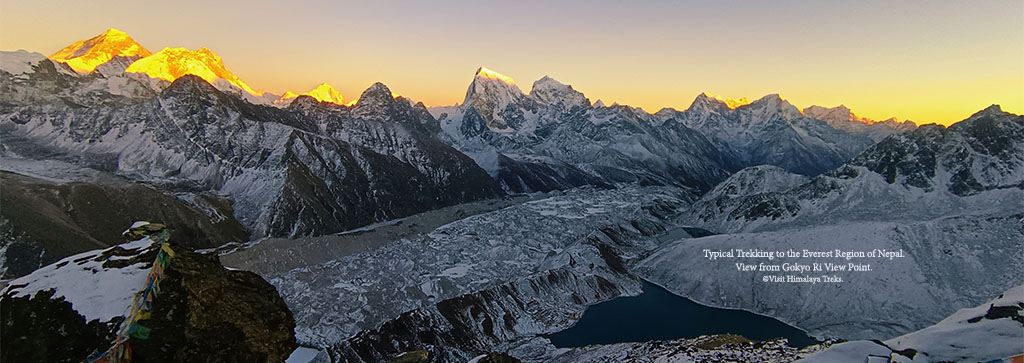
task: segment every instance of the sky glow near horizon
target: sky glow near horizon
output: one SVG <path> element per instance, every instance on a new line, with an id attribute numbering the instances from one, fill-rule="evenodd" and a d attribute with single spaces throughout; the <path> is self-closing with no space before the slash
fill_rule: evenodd
<path id="1" fill-rule="evenodd" d="M 254 1 L 242 5 L 220 0 L 141 3 L 130 1 L 0 1 L 0 50 L 24 49 L 49 55 L 77 40 L 90 38 L 111 27 L 123 30 L 153 53 L 167 47 L 210 48 L 224 60 L 226 67 L 256 89 L 281 94 L 287 91 L 306 92 L 322 82 L 328 82 L 352 100 L 374 82 L 383 82 L 396 93 L 433 106 L 460 103 L 476 69 L 482 65 L 514 78 L 525 93 L 538 78 L 548 75 L 586 94 L 589 99 L 641 107 L 650 112 L 666 107 L 685 109 L 700 92 L 753 100 L 775 92 L 798 107 L 846 105 L 860 116 L 879 120 L 891 117 L 923 123 L 951 124 L 995 103 L 1012 113 L 1024 113 L 1024 2 L 1020 1 L 727 1 L 459 1 Z"/>

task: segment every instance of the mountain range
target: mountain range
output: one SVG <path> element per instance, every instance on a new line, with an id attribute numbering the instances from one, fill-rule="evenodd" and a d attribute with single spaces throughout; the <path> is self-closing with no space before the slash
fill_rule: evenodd
<path id="1" fill-rule="evenodd" d="M 328 234 L 449 205 L 514 193 L 558 190 L 588 185 L 606 188 L 630 184 L 677 186 L 699 196 L 742 167 L 769 163 L 800 174 L 814 175 L 834 168 L 870 146 L 879 133 L 907 131 L 908 124 L 872 123 L 870 132 L 837 125 L 867 124 L 857 117 L 813 119 L 774 94 L 752 102 L 724 100 L 700 94 L 687 111 L 663 110 L 653 114 L 628 106 L 593 103 L 579 91 L 548 76 L 534 83 L 528 95 L 519 89 L 512 78 L 483 67 L 476 72 L 460 105 L 431 108 L 393 94 L 382 83 L 371 86 L 353 103 L 325 83 L 306 93 L 288 92 L 283 96 L 257 91 L 226 68 L 221 58 L 209 49 L 166 48 L 153 54 L 122 31 L 111 29 L 100 35 L 72 44 L 49 57 L 24 51 L 0 53 L 0 129 L 5 159 L 54 161 L 99 172 L 119 181 L 144 184 L 181 202 L 183 207 L 211 210 L 196 199 L 223 198 L 230 203 L 230 213 L 208 213 L 211 223 L 226 218 L 237 221 L 250 239 L 268 236 L 296 237 Z M 23 226 L 7 223 L 24 244 L 35 239 Z M 54 261 L 81 246 L 53 256 L 44 252 L 32 265 Z M 30 171 L 7 167 L 9 171 L 25 174 Z"/>
<path id="2" fill-rule="evenodd" d="M 949 127 L 863 119 L 844 106 L 797 108 L 775 93 L 752 101 L 699 93 L 687 110 L 662 109 L 654 113 L 623 105 L 594 102 L 572 86 L 545 75 L 524 92 L 513 78 L 482 66 L 474 73 L 461 104 L 429 108 L 375 83 L 351 101 L 325 83 L 307 92 L 262 93 L 229 71 L 213 50 L 168 48 L 152 54 L 121 31 L 113 30 L 75 43 L 50 56 L 24 51 L 0 53 L 0 279 L 14 278 L 1 301 L 31 311 L 53 309 L 75 322 L 64 326 L 120 327 L 133 286 L 145 282 L 146 263 L 162 252 L 147 239 L 124 244 L 119 230 L 135 218 L 165 221 L 187 268 L 170 274 L 202 270 L 225 282 L 243 275 L 252 283 L 223 285 L 228 293 L 285 315 L 277 357 L 296 343 L 314 347 L 329 361 L 383 361 L 420 348 L 439 361 L 463 361 L 494 351 L 534 361 L 612 359 L 607 357 L 708 354 L 717 357 L 790 361 L 828 347 L 834 340 L 800 351 L 779 340 L 710 352 L 705 340 L 630 343 L 569 349 L 555 347 L 546 336 L 574 325 L 590 305 L 640 292 L 643 280 L 704 305 L 747 310 L 779 319 L 818 338 L 860 339 L 816 356 L 820 362 L 836 357 L 859 362 L 872 352 L 911 359 L 988 359 L 1014 350 L 982 346 L 997 332 L 997 342 L 1020 340 L 1020 296 L 992 297 L 1020 293 L 1024 228 L 1024 118 L 993 105 Z M 757 275 L 731 268 L 734 261 L 708 261 L 703 249 L 900 250 L 900 258 L 870 260 L 874 270 L 836 272 L 843 283 L 768 284 Z M 190 305 L 172 288 L 173 305 L 196 309 L 227 304 Z M 220 259 L 232 270 L 254 266 L 263 279 L 221 268 Z M 181 314 L 161 313 L 154 321 L 181 319 Z M 115 299 L 118 304 L 90 304 L 91 299 Z M 962 342 L 948 335 L 952 331 L 972 338 Z M 207 284 L 179 283 L 199 291 Z"/>
<path id="3" fill-rule="evenodd" d="M 649 280 L 702 303 L 750 310 L 779 318 L 820 336 L 866 339 L 899 335 L 923 327 L 961 308 L 976 305 L 1021 282 L 1017 271 L 1024 267 L 1022 218 L 1021 207 L 1024 201 L 1024 117 L 1003 112 L 998 106 L 993 106 L 949 127 L 930 125 L 884 139 L 837 168 L 812 178 L 794 174 L 778 167 L 764 166 L 741 170 L 693 203 L 679 218 L 679 223 L 722 233 L 697 240 L 681 240 L 663 247 L 638 264 L 637 270 Z M 702 254 L 702 249 L 726 250 L 733 248 L 808 251 L 904 251 L 903 259 L 869 259 L 871 272 L 842 271 L 843 284 L 822 283 L 810 289 L 796 284 L 773 284 L 751 279 L 752 275 L 709 262 Z M 838 258 L 839 263 L 857 262 Z"/>

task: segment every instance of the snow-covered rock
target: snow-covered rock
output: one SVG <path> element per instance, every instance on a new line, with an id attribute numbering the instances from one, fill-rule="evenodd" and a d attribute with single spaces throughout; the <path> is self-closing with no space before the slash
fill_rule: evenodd
<path id="1" fill-rule="evenodd" d="M 575 107 L 588 107 L 591 105 L 589 100 L 581 93 L 575 90 L 569 85 L 563 84 L 552 78 L 545 76 L 539 80 L 534 82 L 530 95 L 546 105 L 556 105 L 568 109 Z"/>
<path id="2" fill-rule="evenodd" d="M 474 79 L 467 91 L 463 105 L 481 117 L 488 129 L 503 133 L 518 132 L 522 130 L 529 130 L 535 127 L 537 106 L 534 100 L 523 93 L 512 78 L 481 66 L 476 72 Z"/>
<path id="3" fill-rule="evenodd" d="M 791 173 L 779 167 L 768 165 L 762 165 L 745 168 L 733 174 L 729 178 L 715 186 L 716 187 L 701 197 L 705 200 L 711 200 L 719 198 L 732 198 L 762 193 L 781 192 L 805 183 L 811 179 L 802 175 Z"/>
<path id="4" fill-rule="evenodd" d="M 43 54 L 21 50 L 15 51 L 0 51 L 0 70 L 13 75 L 18 75 L 33 72 L 35 67 L 41 62 L 47 59 Z"/>
<path id="5" fill-rule="evenodd" d="M 116 317 L 124 317 L 131 305 L 133 296 L 144 284 L 155 257 L 155 242 L 148 237 L 102 250 L 95 250 L 67 257 L 53 264 L 43 267 L 28 275 L 9 281 L 4 292 L 4 298 L 23 297 L 30 297 L 43 290 L 54 290 L 53 299 L 63 299 L 71 304 L 71 307 L 87 320 L 97 320 L 101 322 L 109 322 Z M 152 250 L 151 258 L 147 259 L 136 257 Z"/>
<path id="6" fill-rule="evenodd" d="M 263 93 L 255 90 L 237 76 L 225 68 L 220 57 L 205 47 L 193 51 L 180 47 L 178 48 L 166 48 L 156 53 L 133 62 L 126 68 L 124 72 L 145 74 L 151 78 L 172 82 L 186 75 L 193 75 L 202 78 L 222 91 L 232 93 L 258 104 Z"/>
<path id="7" fill-rule="evenodd" d="M 288 91 L 278 99 L 273 101 L 273 105 L 280 107 L 287 107 L 295 99 L 303 95 L 312 97 L 318 101 L 323 102 L 328 102 L 340 105 L 345 105 L 346 101 L 340 92 L 327 83 L 322 83 L 309 91 L 300 94 L 292 91 Z"/>
<path id="8" fill-rule="evenodd" d="M 882 360 L 891 357 L 894 362 L 983 362 L 998 361 L 1024 355 L 1024 285 L 1019 285 L 1008 290 L 995 299 L 975 307 L 962 309 L 937 323 L 920 330 L 884 341 L 854 341 L 837 344 L 822 352 L 808 356 L 800 362 L 859 363 L 872 356 Z"/>
<path id="9" fill-rule="evenodd" d="M 731 155 L 716 148 L 701 134 L 676 122 L 665 122 L 639 109 L 622 106 L 605 107 L 592 105 L 583 94 L 549 77 L 536 81 L 529 95 L 523 94 L 511 79 L 482 67 L 470 86 L 463 104 L 434 111 L 439 117 L 442 139 L 469 155 L 497 179 L 505 190 L 513 192 L 545 191 L 587 185 L 610 185 L 628 183 L 682 186 L 702 191 L 709 189 L 737 167 Z"/>
<path id="10" fill-rule="evenodd" d="M 103 33 L 94 37 L 76 42 L 58 51 L 49 57 L 53 60 L 66 64 L 75 71 L 84 74 L 90 73 L 105 64 L 109 63 L 113 60 L 114 64 L 126 66 L 134 61 L 151 55 L 152 53 L 137 42 L 127 34 L 111 27 Z M 109 65 L 106 69 L 100 69 L 101 73 L 105 75 L 113 74 Z M 119 69 L 123 71 L 124 67 Z"/>
<path id="11" fill-rule="evenodd" d="M 133 359 L 158 362 L 191 360 L 199 354 L 221 361 L 283 361 L 295 348 L 293 316 L 271 285 L 254 273 L 225 270 L 214 256 L 199 255 L 169 240 L 172 256 L 165 251 L 161 256 L 167 261 L 162 270 L 153 267 L 167 235 L 156 225 L 143 226 L 145 236 L 132 242 L 71 256 L 23 277 L 8 282 L 0 298 L 0 311 L 4 325 L 0 335 L 3 339 L 1 357 L 5 362 L 81 361 L 95 352 L 102 352 L 111 347 L 122 325 L 131 323 L 141 333 L 121 337 L 128 339 Z M 150 304 L 146 314 L 132 308 L 137 293 L 145 289 Z"/>
<path id="12" fill-rule="evenodd" d="M 1022 283 L 1018 271 L 1024 268 L 1024 257 L 1005 251 L 1020 251 L 1024 246 L 1024 231 L 1020 227 L 1021 215 L 1007 215 L 951 217 L 912 223 L 878 222 L 834 222 L 830 224 L 755 233 L 724 234 L 694 239 L 684 239 L 661 248 L 634 268 L 638 275 L 675 293 L 706 305 L 743 309 L 770 316 L 807 331 L 814 336 L 850 339 L 889 338 L 919 329 L 937 321 L 962 307 L 975 305 L 1011 286 Z M 742 258 L 709 260 L 704 251 L 729 251 L 735 249 L 769 251 L 816 251 L 833 252 L 833 258 Z M 770 265 L 828 263 L 844 267 L 842 271 L 739 271 L 735 263 Z M 836 250 L 847 252 L 887 251 L 904 253 L 902 258 L 835 258 Z M 816 282 L 769 282 L 765 276 L 782 276 L 783 281 L 789 276 L 817 278 Z M 852 271 L 851 263 L 863 267 L 870 264 L 869 271 Z M 825 282 L 823 275 L 840 278 L 843 282 Z"/>
<path id="13" fill-rule="evenodd" d="M 1024 117 L 1005 113 L 994 106 L 948 128 L 928 126 L 906 133 L 892 135 L 841 167 L 798 186 L 767 189 L 732 187 L 747 179 L 742 172 L 721 186 L 730 192 L 709 193 L 679 218 L 679 222 L 727 234 L 677 242 L 658 250 L 636 267 L 638 274 L 677 293 L 706 304 L 745 309 L 772 316 L 817 335 L 851 339 L 892 337 L 925 327 L 960 308 L 974 305 L 1022 282 L 1016 272 L 1024 268 L 1024 255 L 1006 252 L 1024 249 L 1021 208 L 1024 204 Z M 871 265 L 870 271 L 801 272 L 788 275 L 839 276 L 841 283 L 770 283 L 762 278 L 788 273 L 739 271 L 733 263 L 769 263 L 768 259 L 710 260 L 704 252 L 736 249 L 775 251 L 902 251 L 904 258 L 872 258 L 858 262 L 836 257 L 771 261 L 775 264 L 802 262 Z"/>
<path id="14" fill-rule="evenodd" d="M 837 221 L 868 220 L 898 220 L 917 221 L 959 215 L 969 211 L 990 211 L 996 213 L 1012 213 L 1024 204 L 1024 195 L 1021 191 L 1024 177 L 1024 117 L 1003 112 L 994 106 L 948 128 L 935 125 L 927 126 L 905 133 L 892 135 L 868 149 L 845 165 L 800 185 L 769 191 L 753 191 L 745 195 L 710 193 L 699 200 L 684 220 L 717 232 L 776 230 L 792 227 L 827 224 Z M 736 183 L 727 181 L 722 188 Z"/>
<path id="15" fill-rule="evenodd" d="M 27 80 L 0 79 L 0 85 L 16 92 L 3 92 L 4 105 L 0 107 L 0 119 L 7 152 L 17 155 L 35 155 L 46 149 L 48 157 L 70 161 L 158 185 L 177 185 L 193 190 L 214 191 L 233 199 L 236 218 L 256 236 L 297 236 L 338 232 L 381 220 L 391 219 L 438 207 L 502 194 L 492 179 L 469 158 L 434 138 L 433 119 L 423 106 L 414 107 L 402 99 L 394 99 L 383 85 L 372 87 L 352 109 L 330 104 L 306 103 L 285 109 L 257 106 L 215 88 L 198 76 L 187 75 L 177 79 L 158 95 L 136 98 L 126 97 L 91 87 L 96 78 L 76 78 L 48 68 L 29 74 Z M 71 99 L 81 106 L 65 104 Z"/>
<path id="16" fill-rule="evenodd" d="M 875 121 L 870 119 L 857 116 L 848 108 L 842 105 L 831 108 L 819 106 L 812 106 L 802 109 L 804 116 L 825 121 L 835 128 L 866 135 L 877 142 L 892 134 L 902 132 L 910 131 L 917 128 L 916 124 L 910 121 L 898 121 L 894 118 L 880 121 Z"/>
<path id="17" fill-rule="evenodd" d="M 728 102 L 702 92 L 685 111 L 664 110 L 656 116 L 663 119 L 673 119 L 704 134 L 719 148 L 735 152 L 743 166 L 767 164 L 781 167 L 792 172 L 807 175 L 815 175 L 836 167 L 854 156 L 872 144 L 872 140 L 865 136 L 834 128 L 823 121 L 805 117 L 797 108 L 776 94 L 767 95 L 749 104 L 734 103 L 732 108 Z"/>

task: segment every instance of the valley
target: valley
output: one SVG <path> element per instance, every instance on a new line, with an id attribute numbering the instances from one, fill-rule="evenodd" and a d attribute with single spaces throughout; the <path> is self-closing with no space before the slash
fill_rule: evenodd
<path id="1" fill-rule="evenodd" d="M 279 360 L 295 352 L 289 362 L 375 362 L 422 355 L 432 362 L 464 362 L 498 355 L 525 362 L 650 361 L 861 361 L 868 354 L 886 354 L 894 361 L 999 359 L 1024 351 L 986 343 L 1024 341 L 1020 306 L 1024 249 L 1024 118 L 993 105 L 947 127 L 857 117 L 847 106 L 798 108 L 777 94 L 736 101 L 701 92 L 684 111 L 666 108 L 655 112 L 592 100 L 572 86 L 544 75 L 526 92 L 510 77 L 483 66 L 475 70 L 461 104 L 431 107 L 399 95 L 378 81 L 350 100 L 325 82 L 308 92 L 261 92 L 230 71 L 212 49 L 167 48 L 152 53 L 121 30 L 112 29 L 50 55 L 21 51 L 0 51 L 0 256 L 6 341 L 19 341 L 16 352 L 45 360 L 48 346 L 60 338 L 11 311 L 31 312 L 79 338 L 58 360 L 74 358 L 100 346 L 121 346 L 130 327 L 143 356 L 185 360 L 202 351 L 220 359 Z M 141 314 L 134 297 L 137 285 L 159 297 Z M 138 321 L 158 327 L 152 340 Z M 153 286 L 166 278 L 166 295 Z"/>

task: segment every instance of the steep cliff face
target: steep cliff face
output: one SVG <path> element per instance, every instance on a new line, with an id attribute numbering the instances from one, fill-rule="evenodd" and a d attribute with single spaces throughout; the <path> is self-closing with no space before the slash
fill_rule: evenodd
<path id="1" fill-rule="evenodd" d="M 215 257 L 194 253 L 172 241 L 171 248 L 174 253 L 155 288 L 150 311 L 145 315 L 138 315 L 137 324 L 145 328 L 146 334 L 133 334 L 127 342 L 133 352 L 133 362 L 177 362 L 186 361 L 209 362 L 281 362 L 295 349 L 293 317 L 274 288 L 255 273 L 225 270 Z M 134 294 L 144 289 L 161 247 L 149 236 L 132 242 L 69 257 L 9 283 L 0 300 L 0 312 L 6 325 L 2 331 L 0 355 L 3 361 L 20 362 L 38 361 L 79 362 L 95 351 L 102 352 L 109 348 L 123 324 L 128 324 Z"/>

